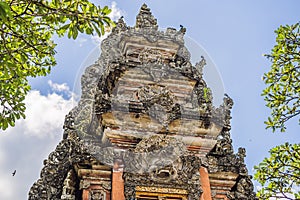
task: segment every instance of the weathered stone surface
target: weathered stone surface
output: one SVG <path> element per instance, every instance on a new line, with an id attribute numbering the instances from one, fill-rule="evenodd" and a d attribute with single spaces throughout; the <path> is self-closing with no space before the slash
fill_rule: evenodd
<path id="1" fill-rule="evenodd" d="M 63 139 L 45 162 L 40 177 L 30 190 L 28 199 L 84 199 L 119 200 L 124 198 L 130 200 L 155 195 L 160 198 L 170 197 L 185 200 L 200 200 L 203 186 L 206 192 L 205 197 L 215 199 L 255 199 L 252 182 L 244 162 L 245 150 L 241 147 L 236 155 L 234 154 L 230 132 L 231 109 L 233 105 L 232 99 L 225 93 L 224 102 L 219 108 L 215 108 L 212 103 L 212 93 L 203 78 L 203 67 L 207 64 L 204 56 L 194 67 L 190 61 L 190 54 L 184 43 L 184 35 L 186 30 L 183 26 L 178 31 L 173 28 L 168 28 L 164 31 L 159 31 L 157 21 L 152 15 L 148 7 L 143 5 L 138 16 L 134 27 L 127 26 L 122 18 L 117 23 L 112 32 L 101 44 L 102 53 L 96 63 L 87 68 L 81 79 L 82 95 L 78 105 L 72 109 L 65 119 Z M 201 178 L 199 168 L 205 169 L 204 174 Z"/>

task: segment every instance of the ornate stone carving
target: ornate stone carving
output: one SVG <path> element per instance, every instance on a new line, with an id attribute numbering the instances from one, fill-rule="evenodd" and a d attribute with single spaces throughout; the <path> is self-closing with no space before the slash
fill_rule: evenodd
<path id="1" fill-rule="evenodd" d="M 91 196 L 91 200 L 106 200 L 106 193 L 103 191 L 92 191 Z"/>
<path id="2" fill-rule="evenodd" d="M 233 104 L 233 100 L 226 94 L 225 94 L 223 106 L 224 108 L 224 127 L 226 131 L 231 129 L 230 120 L 232 118 L 231 115 L 231 111 Z"/>
<path id="3" fill-rule="evenodd" d="M 140 63 L 145 63 L 143 64 L 149 63 L 162 64 L 164 60 L 164 58 L 163 58 L 160 50 L 156 49 L 149 48 L 145 48 L 141 51 L 137 52 L 138 56 L 138 61 L 139 59 Z"/>
<path id="4" fill-rule="evenodd" d="M 158 187 L 174 188 L 187 190 L 191 199 L 195 199 L 199 198 L 201 193 L 200 184 L 199 170 L 201 163 L 200 158 L 192 155 L 187 155 L 185 147 L 183 143 L 174 138 L 164 135 L 155 135 L 147 139 L 142 140 L 137 146 L 132 155 L 129 154 L 125 159 L 125 171 L 124 175 L 125 183 L 125 191 L 126 199 L 130 199 L 135 197 L 135 190 L 136 186 L 145 186 L 152 185 Z"/>
<path id="5" fill-rule="evenodd" d="M 159 82 L 161 82 L 167 78 L 168 78 L 170 71 L 166 70 L 164 65 L 154 63 L 156 64 L 147 64 L 142 66 L 142 68 L 145 73 L 149 74 L 154 82 L 159 84 Z"/>
<path id="6" fill-rule="evenodd" d="M 133 172 L 139 174 L 152 174 L 152 177 L 156 177 L 155 173 L 161 170 L 166 170 L 172 165 L 173 170 L 177 171 L 176 167 L 180 161 L 179 157 L 185 153 L 186 149 L 185 145 L 180 141 L 172 137 L 164 135 L 153 135 L 152 137 L 146 138 L 139 142 L 134 150 L 125 155 L 124 159 L 125 167 L 124 171 L 129 172 Z M 169 172 L 167 177 L 163 177 L 168 179 L 176 176 L 170 172 Z"/>
<path id="7" fill-rule="evenodd" d="M 160 193 L 169 194 L 167 193 L 174 194 L 188 194 L 186 190 L 181 189 L 169 188 L 162 188 L 147 186 L 137 186 L 136 189 L 137 191 L 146 192 Z"/>
<path id="8" fill-rule="evenodd" d="M 75 200 L 76 179 L 75 174 L 73 169 L 72 169 L 68 172 L 63 184 L 63 189 L 61 199 L 74 200 Z"/>
<path id="9" fill-rule="evenodd" d="M 245 177 L 240 177 L 237 183 L 234 187 L 232 192 L 228 193 L 228 195 L 227 195 L 229 199 L 234 199 L 247 200 L 245 199 L 254 200 L 258 200 L 258 199 L 253 191 L 254 189 L 254 187 L 252 181 L 251 182 L 252 176 L 243 176 Z"/>
<path id="10" fill-rule="evenodd" d="M 141 8 L 139 13 L 136 18 L 136 23 L 135 27 L 138 28 L 152 28 L 156 30 L 158 29 L 157 21 L 153 16 L 146 4 L 143 4 Z"/>
<path id="11" fill-rule="evenodd" d="M 229 199 L 247 199 L 252 200 L 256 199 L 255 194 L 253 191 L 253 184 L 251 180 L 252 177 L 248 175 L 248 171 L 244 162 L 244 159 L 246 155 L 246 152 L 244 148 L 239 148 L 237 154 L 234 154 L 232 145 L 232 141 L 230 138 L 229 131 L 224 131 L 218 136 L 218 141 L 215 147 L 207 156 L 207 165 L 210 173 L 223 172 L 230 172 L 238 174 L 238 178 L 236 184 L 227 195 Z"/>
<path id="12" fill-rule="evenodd" d="M 194 67 L 191 63 L 189 50 L 184 46 L 183 36 L 187 30 L 182 26 L 178 31 L 173 28 L 169 28 L 164 32 L 158 30 L 157 22 L 146 5 L 143 5 L 137 17 L 135 28 L 127 26 L 121 17 L 117 23 L 111 34 L 102 42 L 101 47 L 102 52 L 99 59 L 92 65 L 86 69 L 81 79 L 82 95 L 78 104 L 65 118 L 63 139 L 45 162 L 42 170 L 40 179 L 35 182 L 29 191 L 29 199 L 62 199 L 73 198 L 74 190 L 81 189 L 89 189 L 91 182 L 81 181 L 79 186 L 74 184 L 74 175 L 72 171 L 75 165 L 82 164 L 86 167 L 91 167 L 95 161 L 112 168 L 116 159 L 121 160 L 124 165 L 125 195 L 128 200 L 135 199 L 137 188 L 147 188 L 154 192 L 158 188 L 163 188 L 167 191 L 186 193 L 189 199 L 199 199 L 202 192 L 201 188 L 199 171 L 200 165 L 205 165 L 210 173 L 232 172 L 237 179 L 237 183 L 227 195 L 232 199 L 254 198 L 252 182 L 244 162 L 245 150 L 241 148 L 238 153 L 234 155 L 230 133 L 231 109 L 234 101 L 226 94 L 223 103 L 219 108 L 214 108 L 212 104 L 212 94 L 202 76 L 202 70 L 206 62 L 204 56 Z M 183 142 L 167 131 L 162 131 L 152 136 L 148 133 L 128 145 L 126 150 L 116 148 L 102 137 L 105 133 L 106 124 L 102 123 L 103 115 L 110 112 L 115 108 L 113 103 L 128 103 L 128 111 L 121 106 L 120 111 L 147 114 L 161 123 L 166 128 L 169 123 L 178 124 L 183 115 L 187 116 L 186 120 L 200 120 L 199 133 L 192 135 L 201 141 L 204 133 L 214 123 L 221 131 L 217 139 L 217 144 L 203 160 L 208 160 L 201 163 L 199 150 L 191 145 L 188 151 Z M 140 106 L 135 110 L 130 110 L 130 102 L 125 99 L 116 99 L 114 91 L 118 82 L 128 70 L 139 66 L 148 75 L 150 84 L 136 87 L 130 94 L 134 93 L 136 99 L 132 102 Z M 171 76 L 176 80 L 176 73 L 186 78 L 187 88 L 193 88 L 190 106 L 186 111 L 178 102 L 178 97 L 165 86 L 158 84 Z M 101 190 L 92 190 L 91 199 L 105 199 L 105 193 Z M 100 184 L 106 192 L 111 189 L 111 185 Z M 204 139 L 215 141 L 217 134 Z M 121 127 L 108 127 L 113 131 Z M 175 130 L 172 134 L 178 134 Z"/>
<path id="13" fill-rule="evenodd" d="M 206 60 L 205 60 L 204 56 L 201 56 L 201 60 L 195 64 L 195 67 L 198 69 L 199 73 L 199 75 L 200 73 L 202 77 L 203 74 L 203 68 L 204 68 L 206 64 Z"/>
<path id="14" fill-rule="evenodd" d="M 126 24 L 123 19 L 123 15 L 117 22 L 116 25 L 112 30 L 113 33 L 116 34 L 127 30 L 128 28 Z"/>
<path id="15" fill-rule="evenodd" d="M 157 85 L 148 85 L 144 87 L 143 87 L 136 92 L 136 97 L 138 101 L 142 103 L 146 113 L 147 113 L 152 117 L 162 123 L 165 128 L 172 120 L 179 118 L 181 114 L 180 110 L 180 106 L 178 103 L 174 103 L 177 101 L 175 96 L 172 93 L 172 92 L 165 87 Z"/>

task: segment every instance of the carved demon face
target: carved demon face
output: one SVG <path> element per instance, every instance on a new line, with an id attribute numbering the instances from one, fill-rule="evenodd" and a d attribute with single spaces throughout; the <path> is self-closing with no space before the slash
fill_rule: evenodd
<path id="1" fill-rule="evenodd" d="M 171 180 L 175 180 L 177 176 L 177 172 L 179 165 L 180 162 L 173 163 L 175 162 L 171 160 L 157 160 L 149 169 L 150 176 L 152 180 L 159 182 L 170 182 Z"/>

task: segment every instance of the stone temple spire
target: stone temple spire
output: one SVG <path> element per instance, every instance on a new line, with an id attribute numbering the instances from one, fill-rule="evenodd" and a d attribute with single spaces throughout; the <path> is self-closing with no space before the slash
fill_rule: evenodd
<path id="1" fill-rule="evenodd" d="M 143 4 L 141 8 L 139 13 L 136 18 L 136 23 L 135 27 L 138 28 L 152 28 L 156 30 L 158 29 L 157 20 L 152 14 L 150 10 L 147 6 L 146 4 Z"/>
<path id="2" fill-rule="evenodd" d="M 212 93 L 202 76 L 202 70 L 206 62 L 204 57 L 194 66 L 191 61 L 191 55 L 186 46 L 183 37 L 186 29 L 181 25 L 179 30 L 168 28 L 164 31 L 158 30 L 158 25 L 149 8 L 144 4 L 141 8 L 136 18 L 136 26 L 129 27 L 121 17 L 111 33 L 101 44 L 101 53 L 99 59 L 86 69 L 81 79 L 82 89 L 82 94 L 78 103 L 65 118 L 63 139 L 45 161 L 38 180 L 34 183 L 29 192 L 29 200 L 142 200 L 150 199 L 197 200 L 201 199 L 210 200 L 256 200 L 252 181 L 244 162 L 245 150 L 241 147 L 235 155 L 230 134 L 231 109 L 234 101 L 225 94 L 224 103 L 217 108 L 212 104 Z"/>

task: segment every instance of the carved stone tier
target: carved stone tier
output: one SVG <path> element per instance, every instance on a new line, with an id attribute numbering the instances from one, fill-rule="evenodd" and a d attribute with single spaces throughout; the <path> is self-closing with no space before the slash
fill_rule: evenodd
<path id="1" fill-rule="evenodd" d="M 212 197 L 215 199 L 228 199 L 227 195 L 229 190 L 230 192 L 231 190 L 236 183 L 237 178 L 239 175 L 235 173 L 229 172 L 216 172 L 218 173 L 213 173 L 209 174 L 211 189 L 212 193 Z"/>
<path id="2" fill-rule="evenodd" d="M 153 42 L 149 41 L 145 37 L 141 36 L 136 36 L 130 37 L 126 36 L 122 38 L 122 42 L 120 43 L 120 47 L 122 51 L 123 55 L 125 55 L 126 61 L 129 62 L 136 64 L 146 63 L 155 61 L 159 60 L 159 62 L 163 63 L 167 63 L 171 61 L 169 60 L 174 60 L 177 53 L 180 45 L 169 38 L 168 37 L 157 40 Z"/>
<path id="3" fill-rule="evenodd" d="M 135 148 L 135 146 L 143 139 L 141 138 L 146 138 L 151 136 L 155 133 L 151 132 L 127 131 L 118 130 L 115 130 L 110 128 L 106 128 L 104 131 L 104 140 L 109 140 L 114 146 L 122 148 Z M 216 142 L 215 140 L 202 138 L 200 137 L 187 136 L 177 135 L 170 135 L 170 137 L 173 137 L 183 142 L 187 147 L 187 149 L 196 153 L 200 155 L 199 156 L 203 157 L 215 146 Z"/>

